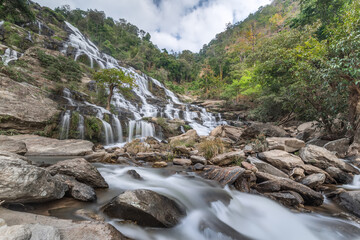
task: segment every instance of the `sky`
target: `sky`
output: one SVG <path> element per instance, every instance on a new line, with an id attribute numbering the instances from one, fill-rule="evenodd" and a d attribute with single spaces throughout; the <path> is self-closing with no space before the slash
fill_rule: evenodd
<path id="1" fill-rule="evenodd" d="M 270 3 L 272 0 L 63 0 L 59 1 L 49 0 L 34 0 L 41 5 L 53 8 L 63 5 L 70 5 L 71 9 L 79 8 L 84 10 L 91 9 L 96 9 L 105 12 L 107 16 L 117 19 L 123 18 L 135 25 L 140 29 L 150 33 L 152 42 L 161 49 L 165 48 L 169 51 L 173 51 L 178 52 L 184 50 L 190 50 L 193 52 L 198 52 L 204 44 L 208 44 L 217 34 L 225 30 L 227 23 L 235 23 L 244 19 L 251 13 L 256 11 L 259 7 Z"/>

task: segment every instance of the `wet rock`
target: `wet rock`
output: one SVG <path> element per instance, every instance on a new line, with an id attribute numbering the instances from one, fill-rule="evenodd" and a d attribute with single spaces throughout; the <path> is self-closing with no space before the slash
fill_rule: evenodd
<path id="1" fill-rule="evenodd" d="M 225 125 L 224 125 L 216 127 L 214 130 L 211 131 L 210 136 L 215 137 L 223 138 L 227 138 L 235 142 L 239 140 L 244 130 L 241 128 Z"/>
<path id="2" fill-rule="evenodd" d="M 26 145 L 25 143 L 21 141 L 17 141 L 13 140 L 10 138 L 9 137 L 0 135 L 0 151 L 5 151 L 21 155 L 25 155 L 27 151 Z"/>
<path id="3" fill-rule="evenodd" d="M 359 217 L 360 217 L 360 191 L 351 191 L 349 192 L 345 192 L 340 194 L 339 197 L 340 201 L 340 205 L 341 205 L 345 208 Z"/>
<path id="4" fill-rule="evenodd" d="M 324 170 L 334 179 L 335 179 L 338 184 L 347 184 L 351 183 L 353 179 L 353 175 L 345 172 L 338 168 L 334 167 L 329 167 Z"/>
<path id="5" fill-rule="evenodd" d="M 192 163 L 193 162 L 189 159 L 174 158 L 173 160 L 173 164 L 176 165 L 186 166 L 190 166 Z"/>
<path id="6" fill-rule="evenodd" d="M 318 122 L 314 121 L 312 122 L 307 122 L 300 125 L 299 125 L 297 129 L 299 133 L 296 138 L 300 139 L 306 142 L 310 140 L 308 139 L 312 139 L 317 138 L 321 136 L 321 130 L 322 129 L 318 128 Z"/>
<path id="7" fill-rule="evenodd" d="M 194 155 L 190 157 L 190 158 L 192 162 L 192 164 L 196 164 L 199 163 L 203 165 L 206 165 L 207 163 L 207 161 L 204 157 L 200 156 L 196 156 Z"/>
<path id="8" fill-rule="evenodd" d="M 270 174 L 275 176 L 287 178 L 288 176 L 287 174 L 271 165 L 259 159 L 252 157 L 248 157 L 247 160 L 248 161 L 252 164 L 256 166 L 259 171 Z"/>
<path id="9" fill-rule="evenodd" d="M 146 152 L 141 152 L 136 154 L 136 158 L 135 159 L 139 161 L 140 160 L 147 162 L 155 162 L 159 161 L 166 160 L 166 156 L 163 154 L 155 152 L 150 152 L 144 153 Z"/>
<path id="10" fill-rule="evenodd" d="M 103 222 L 105 221 L 105 218 L 94 212 L 90 210 L 84 209 L 80 209 L 78 210 L 74 213 L 78 216 L 88 220 L 93 220 Z"/>
<path id="11" fill-rule="evenodd" d="M 281 191 L 283 192 L 278 192 L 266 193 L 263 195 L 282 204 L 289 207 L 295 207 L 300 206 L 304 204 L 304 201 L 300 194 L 297 193 L 293 191 Z"/>
<path id="12" fill-rule="evenodd" d="M 345 157 L 350 145 L 350 139 L 346 138 L 342 138 L 334 141 L 329 142 L 323 146 L 323 147 L 331 152 L 336 152 L 337 157 L 342 158 L 344 158 Z"/>
<path id="13" fill-rule="evenodd" d="M 269 163 L 275 167 L 281 170 L 290 170 L 294 168 L 299 166 L 304 165 L 304 163 L 301 159 L 301 158 L 297 156 L 284 151 L 278 150 L 273 150 L 257 154 L 259 158 Z"/>
<path id="14" fill-rule="evenodd" d="M 55 177 L 68 186 L 70 195 L 75 199 L 86 202 L 91 201 L 89 202 L 96 200 L 96 194 L 93 188 L 85 184 L 79 182 L 73 177 L 59 174 L 55 176 Z"/>
<path id="15" fill-rule="evenodd" d="M 185 133 L 181 135 L 169 138 L 170 144 L 170 145 L 175 146 L 181 145 L 192 144 L 198 141 L 200 138 L 197 133 L 196 130 L 190 130 Z"/>
<path id="16" fill-rule="evenodd" d="M 143 180 L 143 178 L 139 175 L 141 174 L 139 174 L 134 170 L 128 170 L 127 173 L 129 175 L 133 178 L 137 180 Z"/>
<path id="17" fill-rule="evenodd" d="M 181 218 L 185 216 L 185 211 L 174 201 L 164 196 L 149 190 L 136 190 L 132 191 L 127 191 L 112 200 L 103 207 L 104 213 L 111 217 L 118 218 L 135 222 L 140 226 L 153 227 L 173 227 L 178 224 Z"/>
<path id="18" fill-rule="evenodd" d="M 193 167 L 194 170 L 197 171 L 201 171 L 206 167 L 204 165 L 200 163 L 196 163 Z"/>
<path id="19" fill-rule="evenodd" d="M 108 188 L 108 185 L 97 169 L 92 164 L 81 158 L 75 158 L 77 159 L 72 159 L 59 162 L 47 168 L 49 172 L 53 175 L 59 174 L 63 174 L 69 176 L 73 176 L 78 181 L 86 184 L 92 187 L 97 188 Z"/>
<path id="20" fill-rule="evenodd" d="M 311 188 L 316 188 L 323 184 L 324 184 L 326 178 L 325 174 L 319 173 L 318 174 L 314 174 L 307 176 L 301 180 L 301 183 Z"/>
<path id="21" fill-rule="evenodd" d="M 43 202 L 62 198 L 68 189 L 66 184 L 64 184 L 57 179 L 51 176 L 49 172 L 44 169 L 34 166 L 23 160 L 23 157 L 13 154 L 7 154 L 1 151 L 0 156 L 0 167 L 1 171 L 0 178 L 0 199 L 9 202 L 18 202 L 22 203 L 33 202 Z"/>
<path id="22" fill-rule="evenodd" d="M 211 162 L 211 164 L 222 166 L 230 165 L 231 164 L 237 161 L 240 161 L 245 159 L 245 155 L 243 151 L 236 151 L 234 152 L 224 153 L 216 156 L 212 158 L 209 162 Z"/>
<path id="23" fill-rule="evenodd" d="M 295 152 L 302 148 L 303 147 L 305 147 L 305 142 L 301 140 L 299 140 L 295 138 L 289 138 L 281 137 L 283 138 L 277 137 L 272 137 L 270 138 L 266 138 L 266 141 L 268 145 L 269 150 L 282 150 L 290 153 Z"/>
<path id="24" fill-rule="evenodd" d="M 253 139 L 257 137 L 258 135 L 263 134 L 267 137 L 285 137 L 288 135 L 285 130 L 277 126 L 272 125 L 268 123 L 252 123 L 250 126 L 245 129 L 241 136 L 241 138 L 249 140 L 249 139 Z"/>
<path id="25" fill-rule="evenodd" d="M 162 161 L 158 162 L 154 162 L 152 166 L 154 168 L 164 168 L 168 166 L 168 165 L 165 161 Z"/>
<path id="26" fill-rule="evenodd" d="M 27 155 L 38 156 L 82 156 L 87 155 L 93 153 L 94 144 L 89 141 L 83 140 L 67 139 L 69 140 L 61 140 L 43 137 L 35 135 L 18 135 L 14 136 L 9 137 L 16 141 L 22 141 L 25 143 L 28 150 Z"/>

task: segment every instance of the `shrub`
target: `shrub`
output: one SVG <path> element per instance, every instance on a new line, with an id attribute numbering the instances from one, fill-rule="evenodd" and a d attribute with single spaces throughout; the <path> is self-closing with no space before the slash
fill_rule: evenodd
<path id="1" fill-rule="evenodd" d="M 217 155 L 218 155 L 224 152 L 224 146 L 220 139 L 217 138 L 213 140 L 206 140 L 200 143 L 198 147 L 199 151 L 203 154 L 206 159 L 209 160 Z"/>

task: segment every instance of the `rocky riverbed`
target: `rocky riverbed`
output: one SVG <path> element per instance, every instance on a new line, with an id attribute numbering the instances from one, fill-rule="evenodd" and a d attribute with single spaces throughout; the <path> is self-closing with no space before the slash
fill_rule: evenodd
<path id="1" fill-rule="evenodd" d="M 270 239 L 322 239 L 355 239 L 360 233 L 359 207 L 360 191 L 358 162 L 356 156 L 349 156 L 350 141 L 345 139 L 323 142 L 316 138 L 317 132 L 310 123 L 286 129 L 269 124 L 251 123 L 242 127 L 218 126 L 207 136 L 198 136 L 194 129 L 163 142 L 153 138 L 137 139 L 121 147 L 103 148 L 83 140 L 59 140 L 30 135 L 22 135 L 0 138 L 0 163 L 2 170 L 0 177 L 0 197 L 3 208 L 0 209 L 0 235 L 8 239 Z M 305 132 L 311 132 L 310 140 L 303 138 Z"/>

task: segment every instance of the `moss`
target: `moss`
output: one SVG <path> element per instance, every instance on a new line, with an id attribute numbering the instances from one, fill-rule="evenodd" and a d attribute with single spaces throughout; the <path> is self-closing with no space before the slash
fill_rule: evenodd
<path id="1" fill-rule="evenodd" d="M 98 118 L 91 116 L 86 116 L 84 121 L 85 127 L 85 138 L 93 142 L 101 142 L 102 126 L 102 122 Z"/>
<path id="2" fill-rule="evenodd" d="M 61 42 L 65 41 L 60 37 L 58 36 L 52 36 L 51 38 L 54 40 Z"/>
<path id="3" fill-rule="evenodd" d="M 192 127 L 188 125 L 183 125 L 183 127 L 185 131 L 185 132 L 192 129 Z"/>

